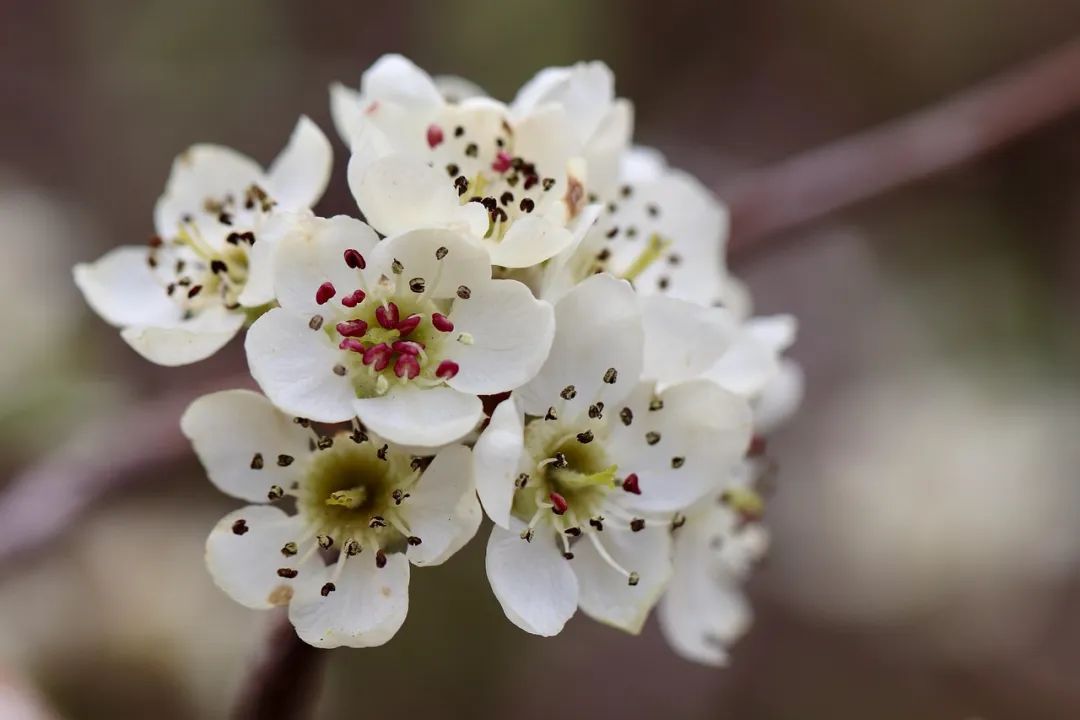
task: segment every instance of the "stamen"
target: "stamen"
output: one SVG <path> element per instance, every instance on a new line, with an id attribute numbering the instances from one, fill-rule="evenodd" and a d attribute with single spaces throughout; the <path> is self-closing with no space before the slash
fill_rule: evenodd
<path id="1" fill-rule="evenodd" d="M 568 510 L 568 502 L 562 495 L 556 492 L 552 492 L 549 496 L 553 506 L 552 511 L 557 515 L 562 515 Z"/>
<path id="2" fill-rule="evenodd" d="M 252 459 L 250 464 L 250 468 L 254 470 L 261 470 L 264 466 L 264 461 L 263 457 L 261 453 L 255 453 Z"/>
<path id="3" fill-rule="evenodd" d="M 747 457 L 758 457 L 765 454 L 767 447 L 767 441 L 765 437 L 760 435 L 755 434 L 752 438 L 747 453 Z"/>
<path id="4" fill-rule="evenodd" d="M 357 319 L 348 321 L 341 322 L 336 325 L 336 329 L 339 334 L 345 337 L 362 337 L 368 332 L 368 325 L 365 321 Z"/>
<path id="5" fill-rule="evenodd" d="M 423 293 L 425 289 L 426 283 L 423 277 L 415 277 L 410 280 L 409 283 L 410 290 L 415 293 Z"/>
<path id="6" fill-rule="evenodd" d="M 281 467 L 286 467 L 292 464 L 294 460 L 292 456 L 285 454 L 279 454 L 277 457 L 277 465 Z"/>
<path id="7" fill-rule="evenodd" d="M 638 584 L 640 578 L 637 572 L 632 572 L 628 571 L 612 557 L 600 541 L 597 535 L 589 532 L 588 536 L 598 553 L 607 564 L 613 569 L 628 579 L 628 585 L 634 586 Z"/>
<path id="8" fill-rule="evenodd" d="M 236 535 L 243 535 L 249 531 L 249 527 L 244 519 L 238 519 L 233 523 L 232 528 L 232 532 Z"/>
<path id="9" fill-rule="evenodd" d="M 285 494 L 284 489 L 280 486 L 275 484 L 270 487 L 267 494 L 268 500 L 272 502 L 282 498 Z"/>
<path id="10" fill-rule="evenodd" d="M 391 347 L 385 343 L 380 343 L 372 346 L 363 351 L 363 356 L 362 361 L 364 365 L 372 366 L 375 371 L 381 371 L 387 367 L 390 361 L 393 352 Z"/>
<path id="11" fill-rule="evenodd" d="M 366 269 L 366 261 L 359 251 L 351 248 L 344 251 L 344 260 L 348 267 L 355 269 Z"/>
<path id="12" fill-rule="evenodd" d="M 317 304 L 323 305 L 336 295 L 336 290 L 334 286 L 331 282 L 327 281 L 320 285 L 316 292 L 315 297 Z"/>
<path id="13" fill-rule="evenodd" d="M 641 491 L 639 485 L 639 479 L 636 473 L 632 473 L 626 476 L 622 484 L 623 490 L 630 493 L 640 495 Z"/>
<path id="14" fill-rule="evenodd" d="M 510 169 L 511 165 L 511 157 L 506 151 L 499 151 L 496 155 L 491 167 L 495 172 L 502 173 Z"/>
<path id="15" fill-rule="evenodd" d="M 426 137 L 429 148 L 433 149 L 442 143 L 444 139 L 444 133 L 440 126 L 433 124 L 427 128 Z"/>
<path id="16" fill-rule="evenodd" d="M 391 302 L 386 305 L 377 307 L 375 315 L 377 320 L 382 327 L 386 329 L 396 329 L 399 322 L 399 310 L 395 303 Z"/>
<path id="17" fill-rule="evenodd" d="M 438 366 L 435 372 L 436 377 L 445 380 L 449 380 L 456 376 L 460 369 L 458 363 L 451 360 L 443 360 Z"/>
<path id="18" fill-rule="evenodd" d="M 283 578 L 290 579 L 297 577 L 298 571 L 294 569 L 290 568 L 279 568 L 277 571 L 277 575 Z"/>
<path id="19" fill-rule="evenodd" d="M 339 349 L 360 353 L 366 353 L 366 349 L 360 341 L 352 337 L 348 337 L 339 342 Z"/>
<path id="20" fill-rule="evenodd" d="M 638 532 L 645 528 L 645 520 L 641 518 L 634 518 L 630 523 L 630 527 L 633 532 Z"/>
<path id="21" fill-rule="evenodd" d="M 397 329 L 401 336 L 407 336 L 417 328 L 422 320 L 421 316 L 417 314 L 413 314 L 398 323 Z"/>
<path id="22" fill-rule="evenodd" d="M 324 322 L 324 318 L 320 315 L 313 315 L 309 321 L 308 325 L 311 330 L 316 331 L 320 330 L 322 327 Z"/>
<path id="23" fill-rule="evenodd" d="M 330 593 L 335 591 L 336 587 L 335 583 L 331 582 L 327 582 L 321 587 L 320 593 L 323 597 L 327 597 Z"/>
<path id="24" fill-rule="evenodd" d="M 356 306 L 364 300 L 367 294 L 361 289 L 357 289 L 352 293 L 342 298 L 341 302 L 343 306 L 351 308 Z"/>
<path id="25" fill-rule="evenodd" d="M 384 550 L 380 548 L 376 554 L 376 564 L 377 568 L 381 569 L 385 567 L 387 563 L 387 559 Z"/>
<path id="26" fill-rule="evenodd" d="M 412 355 L 401 353 L 398 357 L 394 367 L 395 376 L 409 380 L 418 376 L 420 371 L 419 363 L 416 357 Z"/>
<path id="27" fill-rule="evenodd" d="M 431 319 L 432 324 L 439 332 L 450 332 L 454 330 L 454 324 L 446 316 L 436 312 L 432 314 Z"/>

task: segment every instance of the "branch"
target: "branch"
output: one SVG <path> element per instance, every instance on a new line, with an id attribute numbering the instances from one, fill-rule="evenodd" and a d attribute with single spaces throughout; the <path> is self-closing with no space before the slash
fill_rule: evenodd
<path id="1" fill-rule="evenodd" d="M 312 715 L 313 700 L 322 671 L 326 653 L 305 643 L 298 638 L 286 615 L 281 613 L 268 635 L 262 654 L 245 683 L 232 716 L 236 720 L 301 720 Z"/>
<path id="2" fill-rule="evenodd" d="M 732 225 L 729 253 L 742 256 L 762 247 L 762 239 L 794 228 L 870 198 L 955 167 L 994 150 L 1030 132 L 1053 123 L 1080 107 L 1080 40 L 1075 40 L 1011 71 L 985 81 L 951 99 L 885 125 L 801 154 L 774 166 L 751 172 L 717 189 L 730 208 Z"/>

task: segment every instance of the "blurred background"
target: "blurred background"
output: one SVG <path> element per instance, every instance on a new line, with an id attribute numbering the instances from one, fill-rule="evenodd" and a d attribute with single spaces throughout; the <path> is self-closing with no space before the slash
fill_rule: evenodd
<path id="1" fill-rule="evenodd" d="M 333 652 L 315 713 L 322 719 L 381 714 L 451 718 L 645 718 L 1023 720 L 1080 717 L 1080 331 L 1080 116 L 1073 116 L 966 167 L 799 230 L 733 269 L 750 283 L 759 313 L 794 312 L 801 324 L 793 355 L 806 368 L 808 395 L 801 412 L 769 445 L 780 470 L 766 517 L 775 542 L 751 585 L 757 620 L 725 671 L 697 667 L 670 652 L 652 621 L 641 638 L 627 637 L 579 617 L 556 639 L 533 638 L 508 624 L 485 583 L 481 535 L 448 565 L 413 573 L 410 618 L 384 649 Z M 71 285 L 70 266 L 151 235 L 151 211 L 175 154 L 197 140 L 225 143 L 267 163 L 283 145 L 300 112 L 313 117 L 331 137 L 327 87 L 335 79 L 353 85 L 382 52 L 402 51 L 430 72 L 463 74 L 504 99 L 540 67 L 600 58 L 615 68 L 618 92 L 636 102 L 637 137 L 712 184 L 928 104 L 1080 34 L 1078 0 L 953 0 L 949 2 L 601 0 L 375 2 L 8 0 L 0 3 L 0 293 L 0 481 L 131 404 L 186 386 L 220 387 L 245 366 L 238 341 L 208 362 L 173 371 L 142 361 L 84 305 Z M 53 545 L 0 569 L 0 718 L 213 718 L 225 716 L 268 626 L 268 616 L 234 605 L 210 583 L 201 558 L 205 534 L 236 503 L 216 492 L 188 453 L 183 461 L 149 469 L 74 521 Z M 336 169 L 320 213 L 355 212 L 344 179 L 345 149 L 335 137 Z"/>

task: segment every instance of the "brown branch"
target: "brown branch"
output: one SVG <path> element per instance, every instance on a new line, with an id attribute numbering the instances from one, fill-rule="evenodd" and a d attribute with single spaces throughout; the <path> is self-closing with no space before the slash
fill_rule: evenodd
<path id="1" fill-rule="evenodd" d="M 782 163 L 743 175 L 718 188 L 718 194 L 728 203 L 733 218 L 729 253 L 742 257 L 762 247 L 762 239 L 798 227 L 835 211 L 962 164 L 990 152 L 1027 133 L 1053 123 L 1080 107 L 1080 40 L 1075 40 L 1015 69 L 981 83 L 951 99 L 885 125 L 801 154 Z"/>
<path id="2" fill-rule="evenodd" d="M 316 692 L 322 672 L 326 653 L 305 643 L 298 638 L 286 615 L 281 612 L 268 636 L 261 656 L 246 681 L 232 716 L 236 720 L 300 720 L 311 716 Z"/>

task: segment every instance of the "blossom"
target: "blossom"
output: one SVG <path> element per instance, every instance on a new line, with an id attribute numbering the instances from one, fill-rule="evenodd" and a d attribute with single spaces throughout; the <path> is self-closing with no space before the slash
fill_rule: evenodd
<path id="1" fill-rule="evenodd" d="M 701 378 L 662 386 L 647 376 L 651 368 L 663 370 L 645 357 L 648 332 L 635 293 L 627 283 L 603 274 L 591 277 L 567 293 L 556 306 L 556 334 L 549 357 L 538 375 L 497 407 L 475 446 L 477 489 L 485 510 L 495 523 L 487 548 L 487 572 L 494 592 L 509 619 L 524 630 L 539 635 L 556 635 L 578 607 L 591 617 L 636 634 L 672 574 L 670 526 L 675 514 L 710 491 L 716 474 L 740 460 L 750 438 L 750 411 L 744 400 Z M 685 326 L 672 306 L 664 317 L 675 327 Z M 674 357 L 687 357 L 683 348 L 671 347 Z M 697 337 L 687 339 L 702 353 Z M 721 343 L 712 352 L 716 356 L 726 347 Z"/>
<path id="2" fill-rule="evenodd" d="M 289 617 L 303 641 L 319 647 L 383 645 L 402 625 L 407 612 L 410 565 L 434 565 L 445 561 L 475 534 L 481 515 L 471 481 L 471 452 L 463 446 L 446 447 L 433 456 L 415 456 L 358 427 L 331 435 L 319 435 L 306 420 L 295 422 L 273 407 L 265 397 L 249 391 L 234 390 L 205 395 L 191 404 L 180 423 L 213 482 L 223 492 L 254 503 L 225 516 L 211 532 L 206 545 L 206 564 L 217 585 L 237 602 L 257 610 L 288 604 Z M 272 503 L 287 497 L 295 500 L 296 513 L 290 515 Z"/>
<path id="3" fill-rule="evenodd" d="M 251 326 L 245 342 L 251 373 L 274 404 L 292 414 L 323 422 L 342 422 L 356 416 L 374 431 L 395 443 L 432 447 L 455 441 L 473 429 L 483 416 L 479 396 L 512 390 L 530 380 L 542 366 L 554 334 L 553 307 L 534 298 L 527 287 L 514 280 L 493 280 L 485 252 L 450 230 L 428 229 L 411 231 L 379 242 L 375 231 L 360 221 L 341 216 L 329 219 L 306 218 L 281 240 L 273 275 L 279 307 L 268 311 Z"/>
<path id="4" fill-rule="evenodd" d="M 582 143 L 561 104 L 548 102 L 523 112 L 465 89 L 459 102 L 447 102 L 435 80 L 399 55 L 386 55 L 363 74 L 359 94 L 339 84 L 331 88 L 331 105 L 337 127 L 352 149 L 348 173 L 349 184 L 360 209 L 374 228 L 386 236 L 420 228 L 443 227 L 463 232 L 489 253 L 492 265 L 522 269 L 541 263 L 581 240 L 596 215 L 587 209 L 586 172 Z"/>
<path id="5" fill-rule="evenodd" d="M 753 612 L 741 588 L 754 563 L 764 555 L 768 545 L 768 534 L 760 522 L 761 500 L 751 487 L 751 480 L 759 471 L 759 461 L 751 459 L 739 464 L 716 492 L 699 501 L 687 511 L 674 531 L 674 571 L 670 584 L 658 606 L 660 626 L 670 645 L 683 657 L 701 663 L 719 666 L 728 664 L 728 647 L 749 629 Z"/>
<path id="6" fill-rule="evenodd" d="M 109 323 L 120 328 L 123 339 L 145 358 L 162 365 L 182 365 L 201 360 L 215 353 L 235 335 L 253 311 L 273 301 L 269 270 L 276 241 L 287 228 L 286 211 L 306 210 L 319 199 L 328 181 L 331 167 L 331 148 L 325 136 L 311 120 L 301 117 L 288 144 L 266 171 L 253 160 L 229 148 L 207 144 L 195 145 L 176 158 L 166 188 L 154 211 L 155 234 L 148 246 L 120 246 L 93 263 L 76 265 L 74 279 L 93 309 Z"/>

